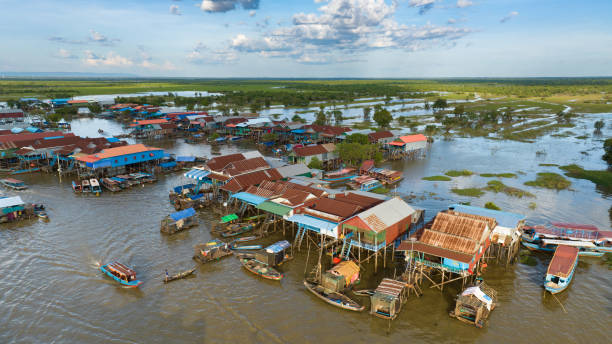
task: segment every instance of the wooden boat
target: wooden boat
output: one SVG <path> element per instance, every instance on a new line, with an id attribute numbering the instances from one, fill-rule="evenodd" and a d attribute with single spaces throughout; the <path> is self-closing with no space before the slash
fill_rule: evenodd
<path id="1" fill-rule="evenodd" d="M 205 263 L 213 261 L 217 261 L 222 258 L 233 254 L 233 253 L 228 244 L 224 242 L 218 241 L 211 241 L 211 242 L 195 245 L 195 252 L 193 258 L 194 259 L 202 263 Z"/>
<path id="2" fill-rule="evenodd" d="M 246 236 L 248 237 L 243 237 L 234 239 L 233 242 L 234 243 L 242 243 L 251 241 L 259 239 L 259 237 L 257 236 Z"/>
<path id="3" fill-rule="evenodd" d="M 347 296 L 341 293 L 329 290 L 314 281 L 304 280 L 304 284 L 307 289 L 308 290 L 320 299 L 331 305 L 347 310 L 360 312 L 364 310 L 365 306 L 360 305 L 356 302 L 351 299 Z"/>
<path id="4" fill-rule="evenodd" d="M 168 274 L 166 270 L 166 275 L 163 280 L 164 283 L 168 283 L 169 282 L 187 277 L 195 273 L 196 268 L 194 268 L 189 270 L 170 276 Z"/>
<path id="5" fill-rule="evenodd" d="M 530 250 L 534 251 L 549 252 L 555 252 L 556 248 L 561 245 L 568 246 L 573 246 L 579 249 L 579 256 L 601 257 L 608 252 L 612 252 L 612 246 L 608 245 L 609 241 L 605 240 L 601 242 L 597 242 L 577 240 L 565 240 L 545 239 L 541 239 L 536 242 L 523 242 L 523 245 Z"/>
<path id="6" fill-rule="evenodd" d="M 136 279 L 136 275 L 135 271 L 128 267 L 118 262 L 113 262 L 100 267 L 101 271 L 122 285 L 129 287 L 138 287 L 142 282 Z"/>
<path id="7" fill-rule="evenodd" d="M 239 223 L 235 224 L 229 225 L 227 229 L 221 232 L 221 236 L 226 238 L 228 237 L 232 237 L 237 236 L 250 231 L 254 228 L 252 224 L 246 223 Z"/>
<path id="8" fill-rule="evenodd" d="M 545 289 L 551 293 L 554 294 L 558 293 L 566 289 L 569 285 L 573 277 L 577 265 L 579 249 L 576 247 L 571 246 L 559 245 L 556 250 L 548 268 L 544 284 Z"/>
<path id="9" fill-rule="evenodd" d="M 48 214 L 46 213 L 44 205 L 40 204 L 33 204 L 33 206 L 34 212 L 37 217 L 42 219 L 44 220 L 48 220 Z"/>
<path id="10" fill-rule="evenodd" d="M 239 259 L 245 269 L 263 278 L 273 280 L 280 280 L 284 277 L 282 274 L 273 268 L 264 263 L 260 262 L 253 258 L 244 257 Z"/>
<path id="11" fill-rule="evenodd" d="M 74 182 L 76 181 L 72 181 L 72 187 L 74 192 L 80 192 L 78 193 L 82 192 L 82 185 L 79 183 Z"/>
<path id="12" fill-rule="evenodd" d="M 93 178 L 91 179 L 90 180 L 91 192 L 97 194 L 101 193 L 102 191 L 101 187 L 97 179 Z"/>
<path id="13" fill-rule="evenodd" d="M 254 257 L 257 261 L 265 264 L 272 267 L 276 267 L 281 265 L 287 261 L 291 260 L 292 258 L 290 255 L 291 244 L 286 240 L 282 240 L 268 246 L 264 249 L 255 253 Z"/>
<path id="14" fill-rule="evenodd" d="M 261 245 L 248 245 L 238 246 L 234 243 L 233 242 L 230 246 L 231 249 L 236 251 L 255 250 L 259 250 L 263 248 L 263 246 Z"/>
<path id="15" fill-rule="evenodd" d="M 23 181 L 12 178 L 6 178 L 4 179 L 0 179 L 0 184 L 10 189 L 16 190 L 18 191 L 25 190 L 28 188 L 27 187 Z"/>
<path id="16" fill-rule="evenodd" d="M 112 192 L 116 192 L 121 191 L 122 187 L 121 189 L 119 182 L 116 181 L 110 178 L 102 178 L 101 181 L 101 185 L 108 190 Z"/>
<path id="17" fill-rule="evenodd" d="M 81 184 L 82 184 L 81 192 L 82 191 L 84 193 L 90 193 L 91 191 L 91 189 L 89 181 L 90 180 L 84 179 Z"/>
<path id="18" fill-rule="evenodd" d="M 354 178 L 355 178 L 355 169 L 351 168 L 344 168 L 337 171 L 330 172 L 325 174 L 322 180 L 332 183 L 340 183 L 347 182 Z"/>
<path id="19" fill-rule="evenodd" d="M 474 285 L 468 287 L 457 296 L 455 308 L 448 315 L 466 323 L 474 325 L 479 328 L 483 328 L 491 311 L 495 308 L 497 301 L 497 292 L 491 288 L 478 277 Z"/>
<path id="20" fill-rule="evenodd" d="M 169 234 L 173 234 L 192 227 L 198 224 L 196 213 L 192 207 L 187 209 L 173 213 L 167 216 L 161 221 L 160 230 L 161 232 Z"/>

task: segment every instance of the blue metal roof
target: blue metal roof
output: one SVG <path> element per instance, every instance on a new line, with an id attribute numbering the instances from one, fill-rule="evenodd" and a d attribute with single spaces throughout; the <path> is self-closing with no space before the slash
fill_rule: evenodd
<path id="1" fill-rule="evenodd" d="M 192 179 L 198 180 L 202 180 L 211 173 L 209 171 L 198 169 L 193 169 L 183 175 L 186 177 Z"/>
<path id="2" fill-rule="evenodd" d="M 195 161 L 195 156 L 177 156 L 176 159 L 177 162 L 191 162 Z"/>
<path id="3" fill-rule="evenodd" d="M 449 209 L 454 209 L 455 211 L 475 215 L 495 218 L 499 226 L 503 227 L 512 228 L 516 227 L 519 222 L 525 218 L 525 216 L 520 214 L 494 210 L 472 206 L 458 204 L 449 205 Z"/>
<path id="4" fill-rule="evenodd" d="M 106 138 L 107 141 L 111 143 L 119 142 L 120 140 L 117 138 L 113 137 L 110 137 Z"/>
<path id="5" fill-rule="evenodd" d="M 117 177 L 112 177 L 109 179 L 119 182 L 124 182 L 125 180 L 125 179 Z"/>
<path id="6" fill-rule="evenodd" d="M 263 197 L 252 194 L 245 192 L 240 192 L 233 195 L 232 194 L 232 198 L 235 198 L 247 203 L 254 205 L 258 205 L 264 202 L 268 199 Z"/>
<path id="7" fill-rule="evenodd" d="M 195 184 L 186 184 L 184 185 L 178 186 L 173 188 L 174 192 L 177 193 L 181 193 L 183 189 L 188 189 L 192 188 L 196 186 Z"/>
<path id="8" fill-rule="evenodd" d="M 27 128 L 26 129 L 26 130 L 32 133 L 37 133 L 42 132 L 44 131 L 40 129 L 35 127 L 29 127 Z"/>
<path id="9" fill-rule="evenodd" d="M 195 215 L 196 213 L 194 209 L 193 208 L 189 208 L 184 210 L 170 214 L 170 216 L 174 221 L 178 221 Z"/>
<path id="10" fill-rule="evenodd" d="M 329 231 L 335 228 L 337 224 L 323 220 L 301 214 L 297 214 L 292 216 L 287 219 L 288 221 L 293 222 L 307 226 L 324 230 Z"/>
<path id="11" fill-rule="evenodd" d="M 277 253 L 282 252 L 282 251 L 291 247 L 290 243 L 286 240 L 282 240 L 282 241 L 277 242 L 265 248 L 265 250 L 269 253 Z"/>
<path id="12" fill-rule="evenodd" d="M 297 129 L 290 131 L 293 133 L 300 134 L 305 133 L 305 130 L 303 129 Z"/>
<path id="13" fill-rule="evenodd" d="M 177 163 L 174 161 L 169 161 L 171 162 L 166 162 L 160 163 L 160 167 L 165 168 L 171 168 L 177 166 Z"/>

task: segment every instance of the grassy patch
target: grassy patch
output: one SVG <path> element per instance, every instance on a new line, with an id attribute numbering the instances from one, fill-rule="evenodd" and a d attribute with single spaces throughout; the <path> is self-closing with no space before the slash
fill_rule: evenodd
<path id="1" fill-rule="evenodd" d="M 584 140 L 589 138 L 589 136 L 587 135 L 584 135 L 580 136 L 576 136 L 576 139 L 579 139 Z"/>
<path id="2" fill-rule="evenodd" d="M 558 164 L 550 163 L 542 163 L 538 165 L 540 166 L 551 167 L 555 167 L 559 166 Z"/>
<path id="3" fill-rule="evenodd" d="M 561 166 L 560 169 L 566 171 L 566 175 L 573 178 L 590 180 L 605 191 L 612 194 L 612 172 L 605 170 L 585 170 L 580 166 L 575 164 L 571 164 L 573 165 Z"/>
<path id="4" fill-rule="evenodd" d="M 530 252 L 526 250 L 522 250 L 519 254 L 519 259 L 520 263 L 530 266 L 536 266 L 537 264 L 537 260 L 532 256 Z"/>
<path id="5" fill-rule="evenodd" d="M 612 253 L 605 253 L 603 257 L 602 258 L 604 262 L 608 265 L 608 269 L 612 270 Z"/>
<path id="6" fill-rule="evenodd" d="M 532 181 L 525 182 L 524 184 L 528 186 L 540 187 L 545 188 L 559 190 L 567 189 L 571 186 L 571 182 L 566 179 L 562 176 L 556 173 L 547 173 L 543 172 L 537 174 L 536 180 Z"/>
<path id="7" fill-rule="evenodd" d="M 500 178 L 517 178 L 517 175 L 513 173 L 501 173 L 497 174 L 487 173 L 483 173 L 479 175 L 482 177 L 489 178 L 495 177 Z"/>
<path id="8" fill-rule="evenodd" d="M 448 176 L 453 177 L 466 176 L 470 176 L 474 174 L 472 171 L 466 170 L 451 170 L 444 173 Z"/>
<path id="9" fill-rule="evenodd" d="M 386 194 L 391 190 L 383 186 L 382 186 L 375 189 L 370 190 L 369 192 L 375 193 L 378 194 Z"/>
<path id="10" fill-rule="evenodd" d="M 530 202 L 529 205 L 529 209 L 534 210 L 537 208 L 537 204 L 534 202 Z"/>
<path id="11" fill-rule="evenodd" d="M 516 188 L 508 186 L 497 180 L 492 180 L 487 183 L 487 187 L 484 188 L 485 190 L 490 191 L 497 193 L 502 192 L 510 196 L 521 198 L 526 197 L 535 197 L 534 195 L 526 191 Z"/>
<path id="12" fill-rule="evenodd" d="M 462 189 L 454 188 L 450 190 L 456 194 L 462 196 L 475 197 L 479 197 L 483 195 L 484 193 L 481 189 L 477 188 L 466 188 Z"/>
<path id="13" fill-rule="evenodd" d="M 449 181 L 453 180 L 449 177 L 447 176 L 443 176 L 437 175 L 439 176 L 435 176 L 423 177 L 422 180 L 433 181 Z"/>
<path id="14" fill-rule="evenodd" d="M 494 203 L 492 202 L 486 202 L 484 207 L 488 209 L 495 210 L 501 210 L 501 208 Z"/>

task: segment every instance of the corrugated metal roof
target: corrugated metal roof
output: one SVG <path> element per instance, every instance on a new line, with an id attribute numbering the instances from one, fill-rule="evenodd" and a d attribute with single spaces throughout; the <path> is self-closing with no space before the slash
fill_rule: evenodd
<path id="1" fill-rule="evenodd" d="M 22 199 L 18 196 L 13 196 L 15 197 L 0 198 L 0 208 L 12 207 L 14 206 L 23 205 L 25 204 Z"/>
<path id="2" fill-rule="evenodd" d="M 400 198 L 396 197 L 379 204 L 367 210 L 356 215 L 358 217 L 367 224 L 374 232 L 379 232 L 399 222 L 409 216 L 415 213 L 414 209 Z"/>
<path id="3" fill-rule="evenodd" d="M 290 213 L 292 209 L 292 208 L 273 202 L 269 201 L 266 201 L 261 203 L 257 205 L 257 208 L 263 211 L 271 213 L 280 216 L 284 216 Z"/>
<path id="4" fill-rule="evenodd" d="M 232 194 L 232 198 L 235 198 L 247 203 L 251 204 L 256 206 L 266 201 L 268 199 L 263 197 L 252 194 L 245 192 L 240 192 L 233 195 Z"/>
<path id="5" fill-rule="evenodd" d="M 240 153 L 243 155 L 244 159 L 250 159 L 259 157 L 263 158 L 263 156 L 259 151 L 255 150 L 251 151 Z"/>
<path id="6" fill-rule="evenodd" d="M 310 172 L 310 170 L 306 165 L 302 164 L 296 164 L 292 165 L 288 165 L 276 168 L 277 172 L 284 178 L 292 177 L 295 176 L 308 173 Z"/>
<path id="7" fill-rule="evenodd" d="M 198 180 L 202 180 L 212 173 L 209 171 L 197 168 L 194 168 L 183 175 L 186 177 L 192 179 Z"/>
<path id="8" fill-rule="evenodd" d="M 464 213 L 494 218 L 497 222 L 499 226 L 510 228 L 515 228 L 519 222 L 525 219 L 524 215 L 513 213 L 483 208 L 458 204 L 449 205 L 449 209 Z"/>
<path id="9" fill-rule="evenodd" d="M 297 147 L 293 149 L 296 155 L 301 156 L 310 156 L 322 154 L 326 153 L 329 151 L 322 145 L 311 145 L 309 146 Z"/>
<path id="10" fill-rule="evenodd" d="M 288 221 L 316 228 L 327 231 L 333 230 L 338 224 L 326 221 L 309 216 L 301 214 L 297 214 L 292 216 L 287 219 Z"/>
<path id="11" fill-rule="evenodd" d="M 477 242 L 481 242 L 484 234 L 488 227 L 487 222 L 480 220 L 455 214 L 444 213 L 442 212 L 437 214 L 431 227 L 431 230 L 446 233 L 454 236 L 468 238 L 476 241 Z"/>

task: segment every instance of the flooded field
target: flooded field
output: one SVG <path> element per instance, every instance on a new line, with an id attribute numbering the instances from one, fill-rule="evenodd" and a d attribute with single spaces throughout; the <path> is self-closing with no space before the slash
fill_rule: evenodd
<path id="1" fill-rule="evenodd" d="M 312 252 L 306 269 L 307 252 L 303 247 L 294 260 L 280 268 L 286 276 L 281 282 L 264 281 L 245 271 L 236 258 L 230 257 L 213 264 L 197 265 L 196 276 L 165 285 L 161 282 L 165 269 L 174 272 L 192 267 L 193 246 L 211 239 L 210 223 L 218 218 L 211 212 L 200 212 L 200 226 L 173 236 L 162 235 L 159 230 L 160 219 L 174 210 L 168 201 L 168 189 L 186 181 L 181 174 L 160 177 L 159 182 L 114 194 L 104 193 L 99 197 L 72 194 L 70 179 L 58 180 L 57 175 L 23 175 L 30 188 L 19 194 L 24 200 L 46 204 L 50 218 L 47 223 L 36 220 L 0 226 L 0 269 L 5 275 L 0 281 L 0 342 L 175 343 L 217 343 L 221 342 L 254 343 L 364 343 L 407 342 L 474 343 L 581 342 L 608 343 L 612 312 L 612 274 L 599 258 L 581 258 L 573 281 L 568 290 L 555 297 L 545 294 L 541 286 L 550 255 L 536 255 L 537 265 L 490 266 L 483 277 L 498 293 L 501 303 L 493 312 L 485 329 L 477 329 L 448 317 L 460 285 L 451 285 L 442 292 L 427 288 L 421 298 L 411 297 L 398 318 L 392 324 L 367 314 L 345 312 L 325 304 L 306 291 L 302 283 L 304 274 L 315 262 Z M 553 220 L 591 224 L 610 230 L 611 197 L 597 190 L 591 181 L 572 179 L 571 190 L 557 191 L 527 187 L 522 183 L 535 179 L 536 173 L 547 171 L 560 173 L 556 167 L 543 167 L 542 163 L 566 164 L 575 163 L 590 169 L 604 169 L 602 138 L 612 136 L 610 119 L 600 137 L 592 136 L 593 122 L 605 115 L 591 115 L 579 119 L 573 131 L 576 135 L 589 134 L 587 139 L 545 136 L 532 143 L 483 139 L 458 138 L 447 141 L 440 139 L 433 143 L 423 160 L 387 163 L 388 167 L 404 170 L 404 179 L 395 191 L 414 206 L 426 209 L 427 220 L 453 202 L 468 202 L 480 206 L 491 200 L 504 210 L 525 214 L 530 224 Z M 423 181 L 422 177 L 442 174 L 450 169 L 468 169 L 477 173 L 516 173 L 518 178 L 503 178 L 505 184 L 527 190 L 537 197 L 520 199 L 488 192 L 480 198 L 462 197 L 451 193 L 450 188 L 483 187 L 491 179 L 478 176 L 457 177 L 447 182 Z M 98 264 L 118 260 L 134 267 L 144 284 L 137 290 L 124 289 L 101 274 Z M 98 136 L 98 127 L 112 134 L 122 133 L 121 125 L 106 120 L 82 119 L 71 122 L 75 135 Z M 210 157 L 211 146 L 186 144 L 180 139 L 175 142 L 160 141 L 146 142 L 180 155 L 191 154 Z M 393 275 L 393 266 L 374 276 L 372 263 L 357 288 L 374 287 L 385 274 Z M 218 150 L 223 154 L 248 150 L 249 146 L 225 145 Z M 281 239 L 281 233 L 265 239 L 264 245 Z M 369 305 L 368 298 L 359 298 L 361 302 Z M 559 331 L 568 328 L 584 330 Z"/>

